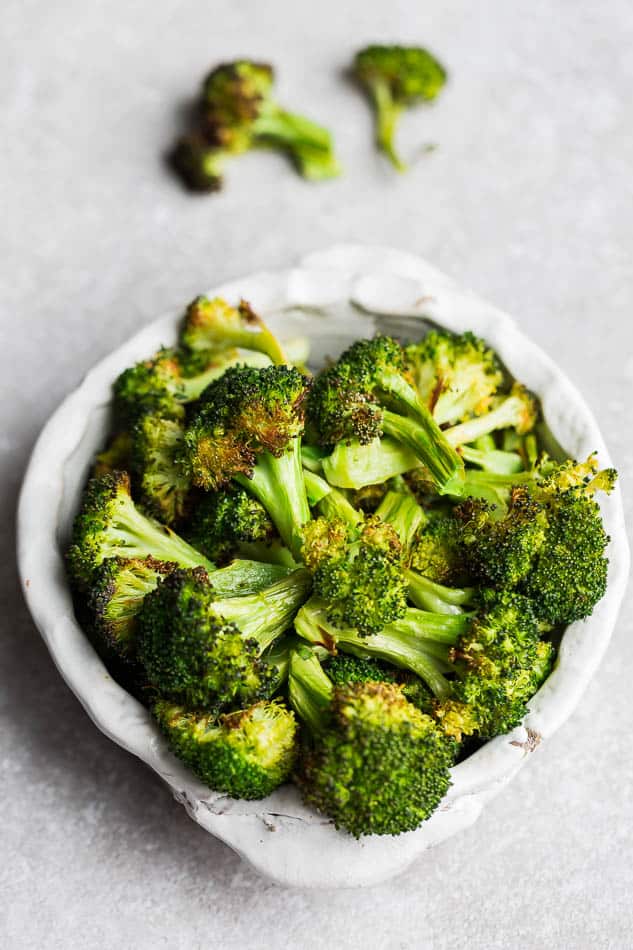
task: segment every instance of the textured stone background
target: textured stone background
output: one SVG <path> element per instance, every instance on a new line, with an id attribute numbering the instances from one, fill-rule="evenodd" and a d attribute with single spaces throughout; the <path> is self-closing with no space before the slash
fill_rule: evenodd
<path id="1" fill-rule="evenodd" d="M 631 111 L 633 11 L 629 0 L 547 2 L 322 0 L 316 5 L 286 0 L 161 1 L 5 0 L 0 18 L 1 214 L 0 244 L 3 369 L 0 378 L 2 485 L 1 693 L 0 942 L 6 948 L 268 948 L 537 948 L 629 948 L 632 938 L 633 759 L 630 745 L 631 601 L 581 709 L 469 831 L 428 853 L 398 881 L 361 893 L 286 892 L 259 879 L 226 848 L 195 827 L 144 767 L 98 733 L 59 678 L 22 604 L 13 566 L 13 510 L 28 451 L 48 414 L 91 365 L 143 323 L 214 283 L 255 268 L 284 266 L 301 253 L 345 239 L 388 243 L 418 252 L 509 311 L 586 391 L 624 476 L 633 474 L 630 410 L 632 391 L 633 116 Z M 218 197 L 189 198 L 167 175 L 158 157 L 178 127 L 182 106 L 209 64 L 243 53 L 278 63 L 280 100 L 332 124 L 348 174 L 337 182 L 310 187 L 273 155 L 249 155 L 230 169 L 226 191 Z M 436 108 L 407 116 L 401 140 L 409 155 L 427 141 L 440 145 L 398 178 L 371 149 L 370 112 L 338 75 L 359 43 L 392 38 L 426 43 L 446 61 L 453 80 Z"/>

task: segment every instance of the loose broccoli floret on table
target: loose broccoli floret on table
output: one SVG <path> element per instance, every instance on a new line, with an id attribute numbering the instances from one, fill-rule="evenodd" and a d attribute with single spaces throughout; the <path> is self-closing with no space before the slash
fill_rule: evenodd
<path id="1" fill-rule="evenodd" d="M 222 715 L 218 718 L 204 711 L 194 712 L 165 700 L 155 702 L 152 711 L 172 751 L 211 789 L 242 799 L 262 799 L 290 777 L 296 760 L 297 748 L 297 724 L 293 713 L 280 703 L 260 701 L 249 707 Z"/>
<path id="2" fill-rule="evenodd" d="M 437 727 L 433 720 L 407 701 L 398 685 L 384 682 L 368 682 L 334 686 L 314 655 L 305 649 L 294 652 L 290 664 L 289 692 L 292 705 L 310 733 L 303 744 L 297 775 L 297 779 L 306 802 L 332 818 L 337 828 L 344 828 L 356 837 L 369 834 L 395 835 L 412 830 L 432 814 L 450 785 L 450 769 L 454 754 L 454 746 Z"/>
<path id="3" fill-rule="evenodd" d="M 352 73 L 369 94 L 376 110 L 376 139 L 378 147 L 383 151 L 398 170 L 403 170 L 407 167 L 396 152 L 395 135 L 399 119 L 403 110 L 419 103 L 431 102 L 436 98 L 446 82 L 446 70 L 433 55 L 421 47 L 386 46 L 372 45 L 356 53 Z"/>

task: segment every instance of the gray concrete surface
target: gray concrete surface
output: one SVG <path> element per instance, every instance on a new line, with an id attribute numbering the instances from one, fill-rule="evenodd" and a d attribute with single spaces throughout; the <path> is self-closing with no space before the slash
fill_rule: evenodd
<path id="1" fill-rule="evenodd" d="M 340 893 L 288 892 L 266 883 L 191 822 L 146 769 L 96 731 L 57 674 L 20 600 L 13 564 L 13 509 L 31 443 L 49 413 L 91 364 L 144 322 L 216 282 L 256 268 L 287 265 L 297 254 L 345 239 L 389 243 L 419 252 L 512 313 L 585 391 L 602 425 L 624 478 L 633 474 L 630 410 L 632 390 L 633 115 L 631 111 L 633 11 L 629 0 L 536 2 L 322 0 L 316 5 L 286 0 L 47 2 L 5 0 L 1 12 L 0 288 L 3 366 L 0 378 L 2 485 L 1 690 L 0 945 L 12 949 L 150 948 L 425 948 L 627 948 L 633 945 L 630 705 L 633 653 L 630 597 L 604 663 L 575 716 L 492 805 L 474 828 L 429 853 L 399 880 L 369 891 Z M 332 124 L 347 174 L 337 182 L 314 187 L 303 182 L 276 155 L 252 155 L 234 164 L 222 196 L 202 198 L 186 196 L 164 170 L 159 156 L 178 128 L 182 105 L 209 64 L 243 53 L 278 63 L 280 99 Z M 408 176 L 397 177 L 371 149 L 370 112 L 338 75 L 359 43 L 390 39 L 425 42 L 445 59 L 452 83 L 435 109 L 410 114 L 403 123 L 402 143 L 409 155 L 430 141 L 438 150 L 419 158 Z"/>

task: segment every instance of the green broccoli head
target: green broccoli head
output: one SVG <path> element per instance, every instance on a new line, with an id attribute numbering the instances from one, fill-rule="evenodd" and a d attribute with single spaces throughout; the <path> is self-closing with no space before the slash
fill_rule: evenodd
<path id="1" fill-rule="evenodd" d="M 168 158 L 169 164 L 173 170 L 181 179 L 186 187 L 193 192 L 215 192 L 221 189 L 223 182 L 223 174 L 226 163 L 231 154 L 229 150 L 209 144 L 208 139 L 201 130 L 196 129 L 180 137 L 169 154 Z"/>
<path id="2" fill-rule="evenodd" d="M 88 597 L 88 616 L 92 634 L 107 652 L 122 657 L 132 657 L 136 651 L 136 637 L 137 617 L 145 596 L 157 587 L 162 578 L 166 576 L 175 568 L 174 564 L 159 561 L 151 557 L 127 559 L 114 557 L 105 560 L 97 570 Z"/>
<path id="3" fill-rule="evenodd" d="M 355 683 L 376 682 L 397 682 L 395 669 L 391 668 L 370 656 L 365 657 L 342 653 L 338 653 L 328 658 L 324 666 L 325 671 L 335 686 L 342 686 Z"/>
<path id="4" fill-rule="evenodd" d="M 266 108 L 272 94 L 274 79 L 273 68 L 267 64 L 242 60 L 219 65 L 210 72 L 204 81 L 201 102 L 204 132 L 209 143 L 236 152 L 242 151 L 250 147 L 254 122 Z"/>
<path id="5" fill-rule="evenodd" d="M 456 515 L 461 522 L 460 549 L 465 562 L 472 574 L 484 584 L 499 589 L 515 588 L 528 576 L 546 536 L 548 520 L 542 504 L 524 487 L 515 487 L 511 492 L 507 513 L 501 517 L 497 508 L 480 499 L 469 499 L 457 508 Z"/>
<path id="6" fill-rule="evenodd" d="M 272 366 L 259 369 L 244 367 L 231 367 L 217 380 L 207 387 L 200 402 L 200 407 L 185 435 L 185 453 L 194 484 L 209 490 L 219 488 L 239 473 L 251 477 L 257 456 L 267 451 L 277 458 L 289 449 L 291 442 L 302 434 L 304 423 L 304 405 L 310 382 L 298 370 L 285 366 Z"/>
<path id="7" fill-rule="evenodd" d="M 357 529 L 341 521 L 318 518 L 306 525 L 304 536 L 303 558 L 314 579 L 314 591 L 327 603 L 328 619 L 337 626 L 356 630 L 362 637 L 377 632 L 392 621 L 404 615 L 406 608 L 406 583 L 402 568 L 402 548 L 395 530 L 375 517 L 370 517 Z"/>
<path id="8" fill-rule="evenodd" d="M 257 799 L 265 797 L 289 778 L 295 764 L 297 749 L 297 725 L 293 713 L 279 702 L 259 702 L 247 708 L 226 714 L 217 719 L 208 713 L 189 711 L 166 700 L 158 700 L 153 707 L 153 713 L 172 751 L 210 788 L 236 798 Z"/>
<path id="9" fill-rule="evenodd" d="M 493 397 L 488 410 L 478 415 L 452 426 L 444 431 L 445 437 L 450 445 L 455 446 L 467 445 L 497 430 L 514 429 L 518 435 L 524 435 L 531 432 L 538 421 L 540 410 L 537 398 L 524 386 L 515 382 L 509 394 Z"/>
<path id="10" fill-rule="evenodd" d="M 467 705 L 477 725 L 477 733 L 482 738 L 487 739 L 509 731 L 521 723 L 527 709 L 527 703 L 549 673 L 554 659 L 554 650 L 551 644 L 539 639 L 539 627 L 530 599 L 516 593 L 505 592 L 496 594 L 484 593 L 482 610 L 467 633 L 461 636 L 453 655 L 459 675 L 453 687 L 453 698 Z"/>
<path id="11" fill-rule="evenodd" d="M 190 487 L 189 479 L 178 462 L 184 443 L 184 429 L 180 422 L 153 414 L 144 414 L 133 429 L 131 469 L 139 492 L 139 498 L 145 509 L 162 522 L 170 525 L 185 516 Z"/>
<path id="12" fill-rule="evenodd" d="M 105 449 L 97 454 L 91 475 L 97 477 L 108 474 L 112 475 L 117 471 L 128 471 L 130 467 L 130 459 L 132 447 L 132 439 L 130 433 L 126 431 L 120 431 L 109 440 Z"/>
<path id="13" fill-rule="evenodd" d="M 82 506 L 74 521 L 71 544 L 67 553 L 68 568 L 71 579 L 78 588 L 89 587 L 96 570 L 105 559 L 114 557 L 131 558 L 152 557 L 160 561 L 173 562 L 182 567 L 202 566 L 212 571 L 214 565 L 167 527 L 142 514 L 136 507 L 131 497 L 129 476 L 125 473 L 118 472 L 90 479 L 82 500 Z"/>
<path id="14" fill-rule="evenodd" d="M 406 167 L 398 156 L 395 146 L 395 134 L 400 113 L 405 108 L 414 104 L 434 100 L 446 83 L 446 70 L 426 49 L 418 47 L 388 46 L 372 45 L 358 52 L 353 63 L 353 74 L 370 96 L 376 109 L 377 129 L 377 143 L 398 170 L 402 170 Z"/>
<path id="15" fill-rule="evenodd" d="M 336 827 L 345 829 L 356 837 L 368 834 L 385 834 L 396 835 L 415 828 L 432 814 L 449 787 L 453 749 L 433 720 L 407 701 L 398 685 L 381 682 L 367 682 L 335 687 L 323 729 L 315 735 L 302 756 L 298 781 L 307 802 L 332 818 Z"/>
<path id="16" fill-rule="evenodd" d="M 245 636 L 235 622 L 224 617 L 216 607 L 213 588 L 204 569 L 195 569 L 190 571 L 176 570 L 145 598 L 138 619 L 138 651 L 150 684 L 162 695 L 191 706 L 216 709 L 236 703 L 245 704 L 268 697 L 272 682 L 272 671 L 260 659 L 261 648 L 256 638 Z"/>
<path id="17" fill-rule="evenodd" d="M 190 523 L 186 536 L 189 542 L 213 561 L 222 562 L 233 557 L 240 543 L 270 542 L 275 534 L 274 527 L 264 506 L 243 489 L 236 487 L 227 489 L 205 493 L 192 512 Z"/>
<path id="18" fill-rule="evenodd" d="M 195 353 L 202 351 L 231 349 L 235 347 L 258 351 L 265 354 L 275 363 L 284 364 L 287 360 L 280 344 L 261 319 L 243 299 L 237 308 L 230 306 L 224 299 L 199 296 L 187 308 L 181 338 L 183 345 Z"/>
<path id="19" fill-rule="evenodd" d="M 163 348 L 153 357 L 125 370 L 116 380 L 113 387 L 115 412 L 120 420 L 128 426 L 132 425 L 146 413 L 154 413 L 166 418 L 179 420 L 184 418 L 184 408 L 182 404 L 182 370 L 176 350 Z"/>
<path id="20" fill-rule="evenodd" d="M 407 346 L 405 350 L 406 361 L 421 397 L 432 413 L 438 424 L 455 424 L 473 416 L 478 416 L 488 410 L 491 400 L 503 381 L 503 375 L 496 356 L 483 340 L 468 332 L 458 336 L 444 331 L 432 331 L 421 342 Z"/>
<path id="21" fill-rule="evenodd" d="M 464 563 L 461 539 L 460 525 L 451 512 L 440 512 L 432 515 L 417 536 L 411 553 L 410 566 L 412 570 L 436 583 L 446 585 L 460 585 L 467 580 L 467 573 L 464 567 Z"/>

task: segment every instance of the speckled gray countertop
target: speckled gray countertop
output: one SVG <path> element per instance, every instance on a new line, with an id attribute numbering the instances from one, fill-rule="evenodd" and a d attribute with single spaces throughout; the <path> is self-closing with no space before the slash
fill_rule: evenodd
<path id="1" fill-rule="evenodd" d="M 149 771 L 97 732 L 57 674 L 22 604 L 13 565 L 13 509 L 28 451 L 48 414 L 93 363 L 142 324 L 211 285 L 254 269 L 287 265 L 301 253 L 344 240 L 391 244 L 420 253 L 512 314 L 586 392 L 625 480 L 633 474 L 630 409 L 633 392 L 633 115 L 631 111 L 633 10 L 628 0 L 516 4 L 496 2 L 337 2 L 144 0 L 51 4 L 26 0 L 6 0 L 2 12 L 0 196 L 0 300 L 4 358 L 0 386 L 3 515 L 0 660 L 2 808 L 0 812 L 0 943 L 3 947 L 66 950 L 125 948 L 386 948 L 395 950 L 525 948 L 630 948 L 632 941 L 633 758 L 629 739 L 633 651 L 630 595 L 604 663 L 578 712 L 468 831 L 427 854 L 399 880 L 365 892 L 291 892 L 266 883 L 189 820 Z M 274 155 L 250 155 L 231 166 L 225 193 L 211 198 L 188 197 L 168 176 L 158 158 L 178 127 L 183 105 L 209 63 L 244 53 L 278 64 L 281 101 L 331 123 L 347 173 L 340 181 L 314 186 L 304 183 Z M 439 145 L 399 178 L 370 149 L 370 112 L 338 75 L 358 44 L 390 38 L 425 42 L 447 62 L 452 81 L 435 108 L 410 114 L 403 123 L 401 143 L 410 156 L 425 142 Z M 571 731 L 584 737 L 569 749 Z"/>

